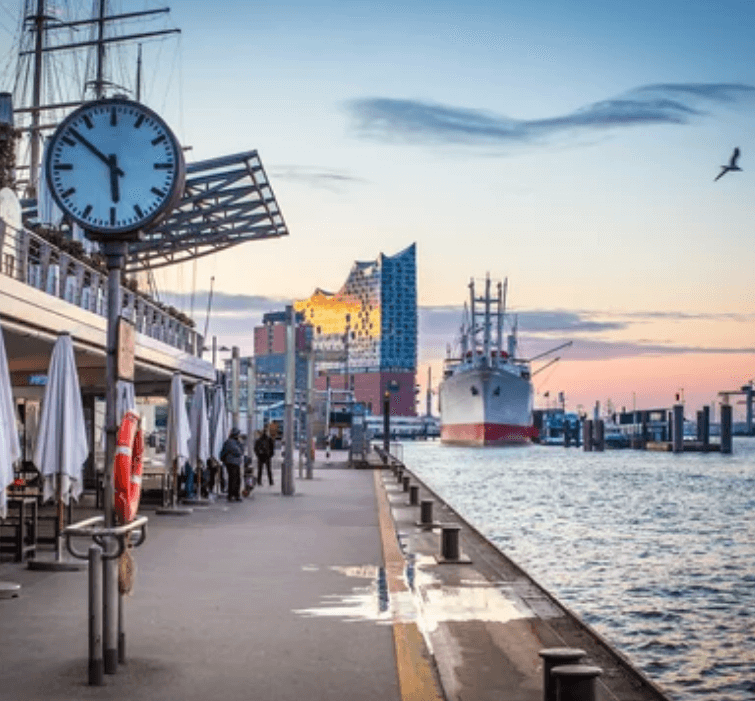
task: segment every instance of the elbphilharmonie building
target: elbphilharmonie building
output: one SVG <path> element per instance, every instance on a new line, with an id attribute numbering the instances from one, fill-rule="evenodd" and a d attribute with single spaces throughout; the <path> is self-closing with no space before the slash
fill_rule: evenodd
<path id="1" fill-rule="evenodd" d="M 312 328 L 313 347 L 317 355 L 316 388 L 349 389 L 354 391 L 356 401 L 362 402 L 371 414 L 382 414 L 383 397 L 389 392 L 392 415 L 415 415 L 415 382 L 417 359 L 417 319 L 416 244 L 412 245 L 392 256 L 380 254 L 376 260 L 355 262 L 342 288 L 334 293 L 318 289 L 309 298 L 295 302 L 295 308 Z"/>

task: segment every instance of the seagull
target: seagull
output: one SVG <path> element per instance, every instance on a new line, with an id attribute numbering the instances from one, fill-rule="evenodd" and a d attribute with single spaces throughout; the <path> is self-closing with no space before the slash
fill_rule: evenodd
<path id="1" fill-rule="evenodd" d="M 741 171 L 742 169 L 736 164 L 740 154 L 740 151 L 738 147 L 736 147 L 733 152 L 729 164 L 721 166 L 722 169 L 718 176 L 714 180 L 714 182 L 721 178 L 725 174 L 730 171 Z"/>

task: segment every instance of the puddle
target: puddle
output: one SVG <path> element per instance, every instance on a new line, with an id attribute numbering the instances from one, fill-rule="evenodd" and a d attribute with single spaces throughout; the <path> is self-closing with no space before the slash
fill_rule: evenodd
<path id="1" fill-rule="evenodd" d="M 380 624 L 416 622 L 431 649 L 431 636 L 443 622 L 479 621 L 505 623 L 513 620 L 535 617 L 533 611 L 505 585 L 482 581 L 464 580 L 455 586 L 444 585 L 435 574 L 438 566 L 432 557 L 409 555 L 403 578 L 408 588 L 404 591 L 390 593 L 385 569 L 373 565 L 351 566 L 332 566 L 327 568 L 350 578 L 370 580 L 368 585 L 354 586 L 349 594 L 324 596 L 317 607 L 294 610 L 295 614 L 311 617 L 338 617 L 347 622 L 360 621 L 372 621 Z M 319 571 L 318 566 L 303 566 L 303 571 Z"/>

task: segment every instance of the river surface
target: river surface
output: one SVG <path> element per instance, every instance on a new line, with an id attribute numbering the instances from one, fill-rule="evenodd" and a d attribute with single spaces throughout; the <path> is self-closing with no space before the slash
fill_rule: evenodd
<path id="1" fill-rule="evenodd" d="M 465 448 L 442 446 L 435 442 L 407 442 L 403 447 L 405 464 L 535 579 L 621 650 L 675 701 L 752 701 L 755 697 L 755 438 L 735 438 L 732 455 L 689 453 L 681 454 L 619 450 L 600 453 L 536 445 L 513 448 Z"/>

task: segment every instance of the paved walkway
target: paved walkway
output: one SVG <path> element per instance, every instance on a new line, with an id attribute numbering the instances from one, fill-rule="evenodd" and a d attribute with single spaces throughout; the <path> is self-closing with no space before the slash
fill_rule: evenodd
<path id="1" fill-rule="evenodd" d="M 379 611 L 377 575 L 383 560 L 372 472 L 340 469 L 319 470 L 312 481 L 297 480 L 295 497 L 281 497 L 279 486 L 258 488 L 253 497 L 240 503 L 219 502 L 188 517 L 157 517 L 151 510 L 147 542 L 136 551 L 138 571 L 134 595 L 127 599 L 127 663 L 101 687 L 87 686 L 86 573 L 35 573 L 16 565 L 0 565 L 0 579 L 22 583 L 21 598 L 0 601 L 0 700 L 158 699 L 188 701 L 266 699 L 286 701 L 350 699 L 400 699 L 391 626 L 373 623 Z M 353 611 L 355 588 L 374 615 L 353 622 L 337 612 L 338 602 L 345 602 Z"/>

